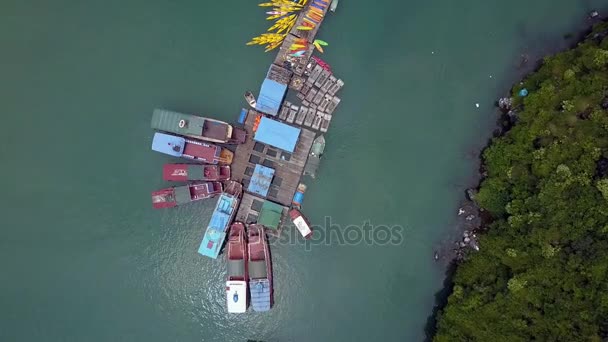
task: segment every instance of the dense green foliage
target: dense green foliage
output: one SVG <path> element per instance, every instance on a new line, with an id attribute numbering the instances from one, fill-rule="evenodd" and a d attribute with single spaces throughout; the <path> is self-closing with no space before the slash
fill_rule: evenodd
<path id="1" fill-rule="evenodd" d="M 502 137 L 494 139 L 482 156 L 489 175 L 482 182 L 477 199 L 479 205 L 491 213 L 494 219 L 488 231 L 480 238 L 480 252 L 470 252 L 467 258 L 458 268 L 454 277 L 454 287 L 445 309 L 440 313 L 435 341 L 598 341 L 608 336 L 608 179 L 602 170 L 603 159 L 608 157 L 608 86 L 608 25 L 602 24 L 583 42 L 573 49 L 545 59 L 542 67 L 513 89 L 516 104 L 520 109 L 518 123 Z M 531 92 L 523 100 L 516 95 L 523 86 Z"/>

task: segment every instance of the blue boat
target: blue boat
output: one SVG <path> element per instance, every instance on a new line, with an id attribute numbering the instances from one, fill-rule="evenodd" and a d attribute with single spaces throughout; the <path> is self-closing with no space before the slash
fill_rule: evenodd
<path id="1" fill-rule="evenodd" d="M 216 259 L 220 253 L 226 237 L 226 233 L 236 213 L 242 191 L 242 185 L 234 181 L 228 182 L 224 191 L 221 195 L 214 210 L 202 241 L 198 249 L 198 253 L 211 258 Z"/>
<path id="2" fill-rule="evenodd" d="M 272 268 L 270 252 L 264 229 L 264 227 L 258 224 L 248 226 L 248 264 L 249 286 L 251 305 L 254 311 L 259 312 L 269 311 L 272 306 L 273 302 L 273 287 Z"/>

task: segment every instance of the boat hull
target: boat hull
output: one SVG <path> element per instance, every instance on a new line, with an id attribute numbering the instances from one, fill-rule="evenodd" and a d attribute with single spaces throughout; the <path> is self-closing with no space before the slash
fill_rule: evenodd
<path id="1" fill-rule="evenodd" d="M 214 197 L 222 192 L 223 188 L 221 182 L 200 182 L 187 185 L 159 190 L 152 193 L 152 198 L 153 208 L 158 209 L 169 208 L 205 199 Z"/>
<path id="2" fill-rule="evenodd" d="M 292 209 L 289 211 L 289 215 L 292 221 L 302 236 L 306 239 L 311 239 L 313 232 L 312 228 L 306 219 L 298 209 Z"/>
<path id="3" fill-rule="evenodd" d="M 248 304 L 247 285 L 248 278 L 247 269 L 247 261 L 248 257 L 245 227 L 241 222 L 236 222 L 231 225 L 228 238 L 226 296 L 227 310 L 231 313 L 241 313 L 245 312 Z"/>
<path id="4" fill-rule="evenodd" d="M 211 258 L 216 259 L 220 253 L 221 249 L 226 237 L 226 232 L 230 223 L 233 219 L 237 209 L 242 191 L 242 184 L 235 181 L 228 181 L 224 187 L 224 191 L 220 196 L 210 220 L 199 248 L 198 253 Z"/>
<path id="5" fill-rule="evenodd" d="M 262 312 L 270 310 L 273 304 L 273 283 L 271 257 L 263 226 L 259 225 L 250 225 L 248 229 L 248 245 L 249 263 L 248 267 L 249 277 L 249 288 L 251 304 L 254 311 Z"/>
<path id="6" fill-rule="evenodd" d="M 177 181 L 181 182 L 192 181 L 224 181 L 229 179 L 231 174 L 230 167 L 225 165 L 218 166 L 214 165 L 186 164 L 165 164 L 163 167 L 163 179 L 169 181 Z"/>

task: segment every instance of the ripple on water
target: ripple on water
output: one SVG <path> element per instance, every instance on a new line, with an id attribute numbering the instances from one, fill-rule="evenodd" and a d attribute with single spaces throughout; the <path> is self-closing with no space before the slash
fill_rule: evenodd
<path id="1" fill-rule="evenodd" d="M 146 292 L 149 296 L 161 293 L 165 298 L 155 298 L 164 312 L 180 311 L 189 318 L 190 322 L 198 324 L 206 341 L 229 341 L 237 336 L 245 338 L 261 338 L 278 335 L 280 318 L 292 314 L 290 310 L 305 292 L 302 277 L 295 264 L 290 264 L 290 254 L 294 255 L 293 246 L 271 246 L 274 280 L 274 305 L 271 311 L 263 314 L 254 312 L 250 307 L 247 313 L 238 315 L 227 314 L 225 303 L 225 288 L 226 266 L 225 253 L 215 260 L 200 256 L 197 251 L 202 236 L 214 207 L 216 201 L 208 201 L 170 210 L 162 214 L 162 227 L 149 233 L 155 237 L 155 243 L 144 251 L 148 260 L 143 268 L 151 268 L 152 279 L 145 284 Z M 248 336 L 252 331 L 256 331 L 256 336 Z"/>

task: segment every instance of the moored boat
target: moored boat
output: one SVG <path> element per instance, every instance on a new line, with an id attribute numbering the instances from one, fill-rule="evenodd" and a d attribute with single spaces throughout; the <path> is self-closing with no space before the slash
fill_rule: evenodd
<path id="1" fill-rule="evenodd" d="M 292 221 L 302 236 L 306 239 L 312 238 L 313 231 L 311 227 L 306 219 L 299 210 L 295 209 L 289 210 L 289 215 Z"/>
<path id="2" fill-rule="evenodd" d="M 242 313 L 246 312 L 247 306 L 247 283 L 248 279 L 247 268 L 247 262 L 248 258 L 245 228 L 244 223 L 236 222 L 231 225 L 228 238 L 227 267 L 226 296 L 228 313 Z"/>
<path id="3" fill-rule="evenodd" d="M 304 198 L 304 193 L 306 192 L 307 188 L 306 184 L 300 183 L 298 186 L 296 191 L 292 200 L 292 205 L 297 208 L 300 208 L 303 200 Z"/>
<path id="4" fill-rule="evenodd" d="M 272 268 L 269 248 L 263 226 L 255 224 L 248 227 L 248 251 L 249 259 L 248 263 L 249 285 L 251 304 L 254 311 L 262 312 L 267 311 L 271 308 L 273 300 L 273 289 Z"/>
<path id="5" fill-rule="evenodd" d="M 244 96 L 248 104 L 254 109 L 256 108 L 257 101 L 256 101 L 255 97 L 251 91 L 246 91 L 244 94 Z"/>
<path id="6" fill-rule="evenodd" d="M 221 249 L 226 237 L 226 232 L 236 213 L 242 191 L 242 184 L 235 181 L 228 181 L 224 187 L 224 191 L 220 196 L 213 212 L 202 241 L 198 249 L 198 253 L 211 258 L 216 259 L 220 253 Z"/>
<path id="7" fill-rule="evenodd" d="M 190 164 L 165 164 L 163 167 L 163 179 L 169 181 L 224 181 L 229 179 L 231 174 L 230 166 L 224 165 L 212 165 Z"/>
<path id="8" fill-rule="evenodd" d="M 316 176 L 316 172 L 319 166 L 320 162 L 320 158 L 322 157 L 326 144 L 324 136 L 320 135 L 314 139 L 308 159 L 305 165 L 303 174 L 308 175 L 313 178 L 317 177 Z"/>
<path id="9" fill-rule="evenodd" d="M 205 182 L 203 183 L 195 183 L 187 185 L 163 189 L 152 193 L 152 202 L 155 209 L 175 207 L 176 206 L 216 196 L 222 192 L 222 184 L 219 182 Z"/>
<path id="10" fill-rule="evenodd" d="M 233 152 L 225 148 L 215 145 L 164 133 L 156 132 L 153 139 L 152 146 L 152 150 L 169 155 L 210 164 L 231 164 L 234 156 Z"/>
<path id="11" fill-rule="evenodd" d="M 203 140 L 218 143 L 237 144 L 244 143 L 246 134 L 244 130 L 236 128 L 225 122 L 213 119 L 187 114 L 161 109 L 155 109 L 151 121 L 151 127 L 157 130 L 177 134 L 191 138 Z"/>
<path id="12" fill-rule="evenodd" d="M 331 3 L 330 7 L 330 11 L 335 12 L 337 8 L 339 0 L 332 0 Z"/>

